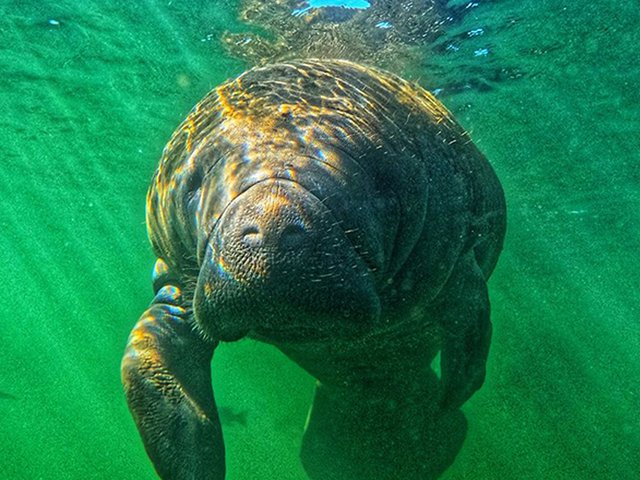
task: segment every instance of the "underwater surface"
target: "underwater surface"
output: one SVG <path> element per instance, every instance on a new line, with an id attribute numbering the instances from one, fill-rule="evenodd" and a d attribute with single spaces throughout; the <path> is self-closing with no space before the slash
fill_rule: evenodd
<path id="1" fill-rule="evenodd" d="M 640 14 L 635 1 L 568 2 L 560 0 L 450 2 L 458 15 L 443 25 L 443 34 L 418 49 L 424 61 L 397 72 L 436 91 L 494 166 L 504 186 L 510 212 L 505 248 L 490 284 L 494 332 L 485 385 L 463 408 L 470 424 L 464 446 L 442 479 L 636 479 L 640 473 L 640 160 L 640 67 L 637 55 Z M 152 298 L 150 275 L 153 259 L 144 224 L 145 193 L 163 147 L 176 126 L 207 91 L 250 66 L 246 59 L 231 55 L 221 36 L 260 29 L 240 21 L 238 1 L 4 1 L 0 3 L 0 257 L 6 294 L 0 318 L 0 479 L 156 479 L 125 403 L 118 369 L 129 331 Z M 245 340 L 219 347 L 212 375 L 226 440 L 228 479 L 306 479 L 297 455 L 315 380 L 271 346 Z M 394 24 L 380 23 L 380 30 L 394 29 Z M 295 18 L 308 14 L 300 4 Z"/>

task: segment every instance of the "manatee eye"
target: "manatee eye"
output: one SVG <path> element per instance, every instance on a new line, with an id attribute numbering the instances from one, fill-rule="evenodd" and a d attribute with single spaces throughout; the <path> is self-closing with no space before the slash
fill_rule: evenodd
<path id="1" fill-rule="evenodd" d="M 199 195 L 199 191 L 202 185 L 204 178 L 204 172 L 202 167 L 197 167 L 191 174 L 188 178 L 186 184 L 186 193 L 189 203 L 193 203 L 195 199 L 197 202 Z"/>

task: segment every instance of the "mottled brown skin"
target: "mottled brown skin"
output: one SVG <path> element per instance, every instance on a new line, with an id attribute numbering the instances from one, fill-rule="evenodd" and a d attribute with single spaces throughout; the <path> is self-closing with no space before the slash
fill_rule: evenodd
<path id="1" fill-rule="evenodd" d="M 431 94 L 390 74 L 344 61 L 306 61 L 255 68 L 214 90 L 198 104 L 169 141 L 148 193 L 147 220 L 149 235 L 158 259 L 154 276 L 155 299 L 132 332 L 121 369 L 128 402 L 156 471 L 164 478 L 224 479 L 224 446 L 210 379 L 210 362 L 218 342 L 250 337 L 272 343 L 319 380 L 303 441 L 302 461 L 311 478 L 434 479 L 452 462 L 464 438 L 466 423 L 458 408 L 483 384 L 491 331 L 486 283 L 497 261 L 505 230 L 505 206 L 502 189 L 490 165 L 447 111 Z M 441 352 L 441 379 L 431 370 L 431 362 Z"/>

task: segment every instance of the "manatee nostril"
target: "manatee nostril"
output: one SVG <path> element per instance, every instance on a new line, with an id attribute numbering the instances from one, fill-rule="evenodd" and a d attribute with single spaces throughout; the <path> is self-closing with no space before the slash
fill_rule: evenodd
<path id="1" fill-rule="evenodd" d="M 243 228 L 240 234 L 241 242 L 246 245 L 253 248 L 258 247 L 262 245 L 262 234 L 257 226 L 251 225 Z"/>
<path id="2" fill-rule="evenodd" d="M 290 224 L 285 227 L 282 231 L 280 238 L 280 248 L 293 248 L 299 246 L 304 241 L 306 232 L 303 226 L 296 224 Z"/>

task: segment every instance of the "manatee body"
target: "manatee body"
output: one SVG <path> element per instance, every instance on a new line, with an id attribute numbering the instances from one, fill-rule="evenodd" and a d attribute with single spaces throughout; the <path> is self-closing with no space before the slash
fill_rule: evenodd
<path id="1" fill-rule="evenodd" d="M 154 275 L 155 299 L 132 331 L 121 367 L 128 403 L 154 466 L 162 478 L 223 479 L 225 474 L 223 440 L 211 383 L 210 364 L 216 345 L 248 336 L 275 345 L 319 380 L 303 441 L 302 461 L 311 479 L 395 478 L 414 479 L 435 478 L 452 462 L 464 438 L 465 422 L 459 408 L 483 383 L 491 333 L 486 282 L 497 262 L 505 231 L 504 194 L 491 166 L 440 102 L 424 90 L 393 75 L 345 61 L 308 60 L 252 69 L 208 93 L 178 128 L 165 149 L 147 196 L 147 228 L 157 259 Z M 430 367 L 440 351 L 440 379 Z"/>

